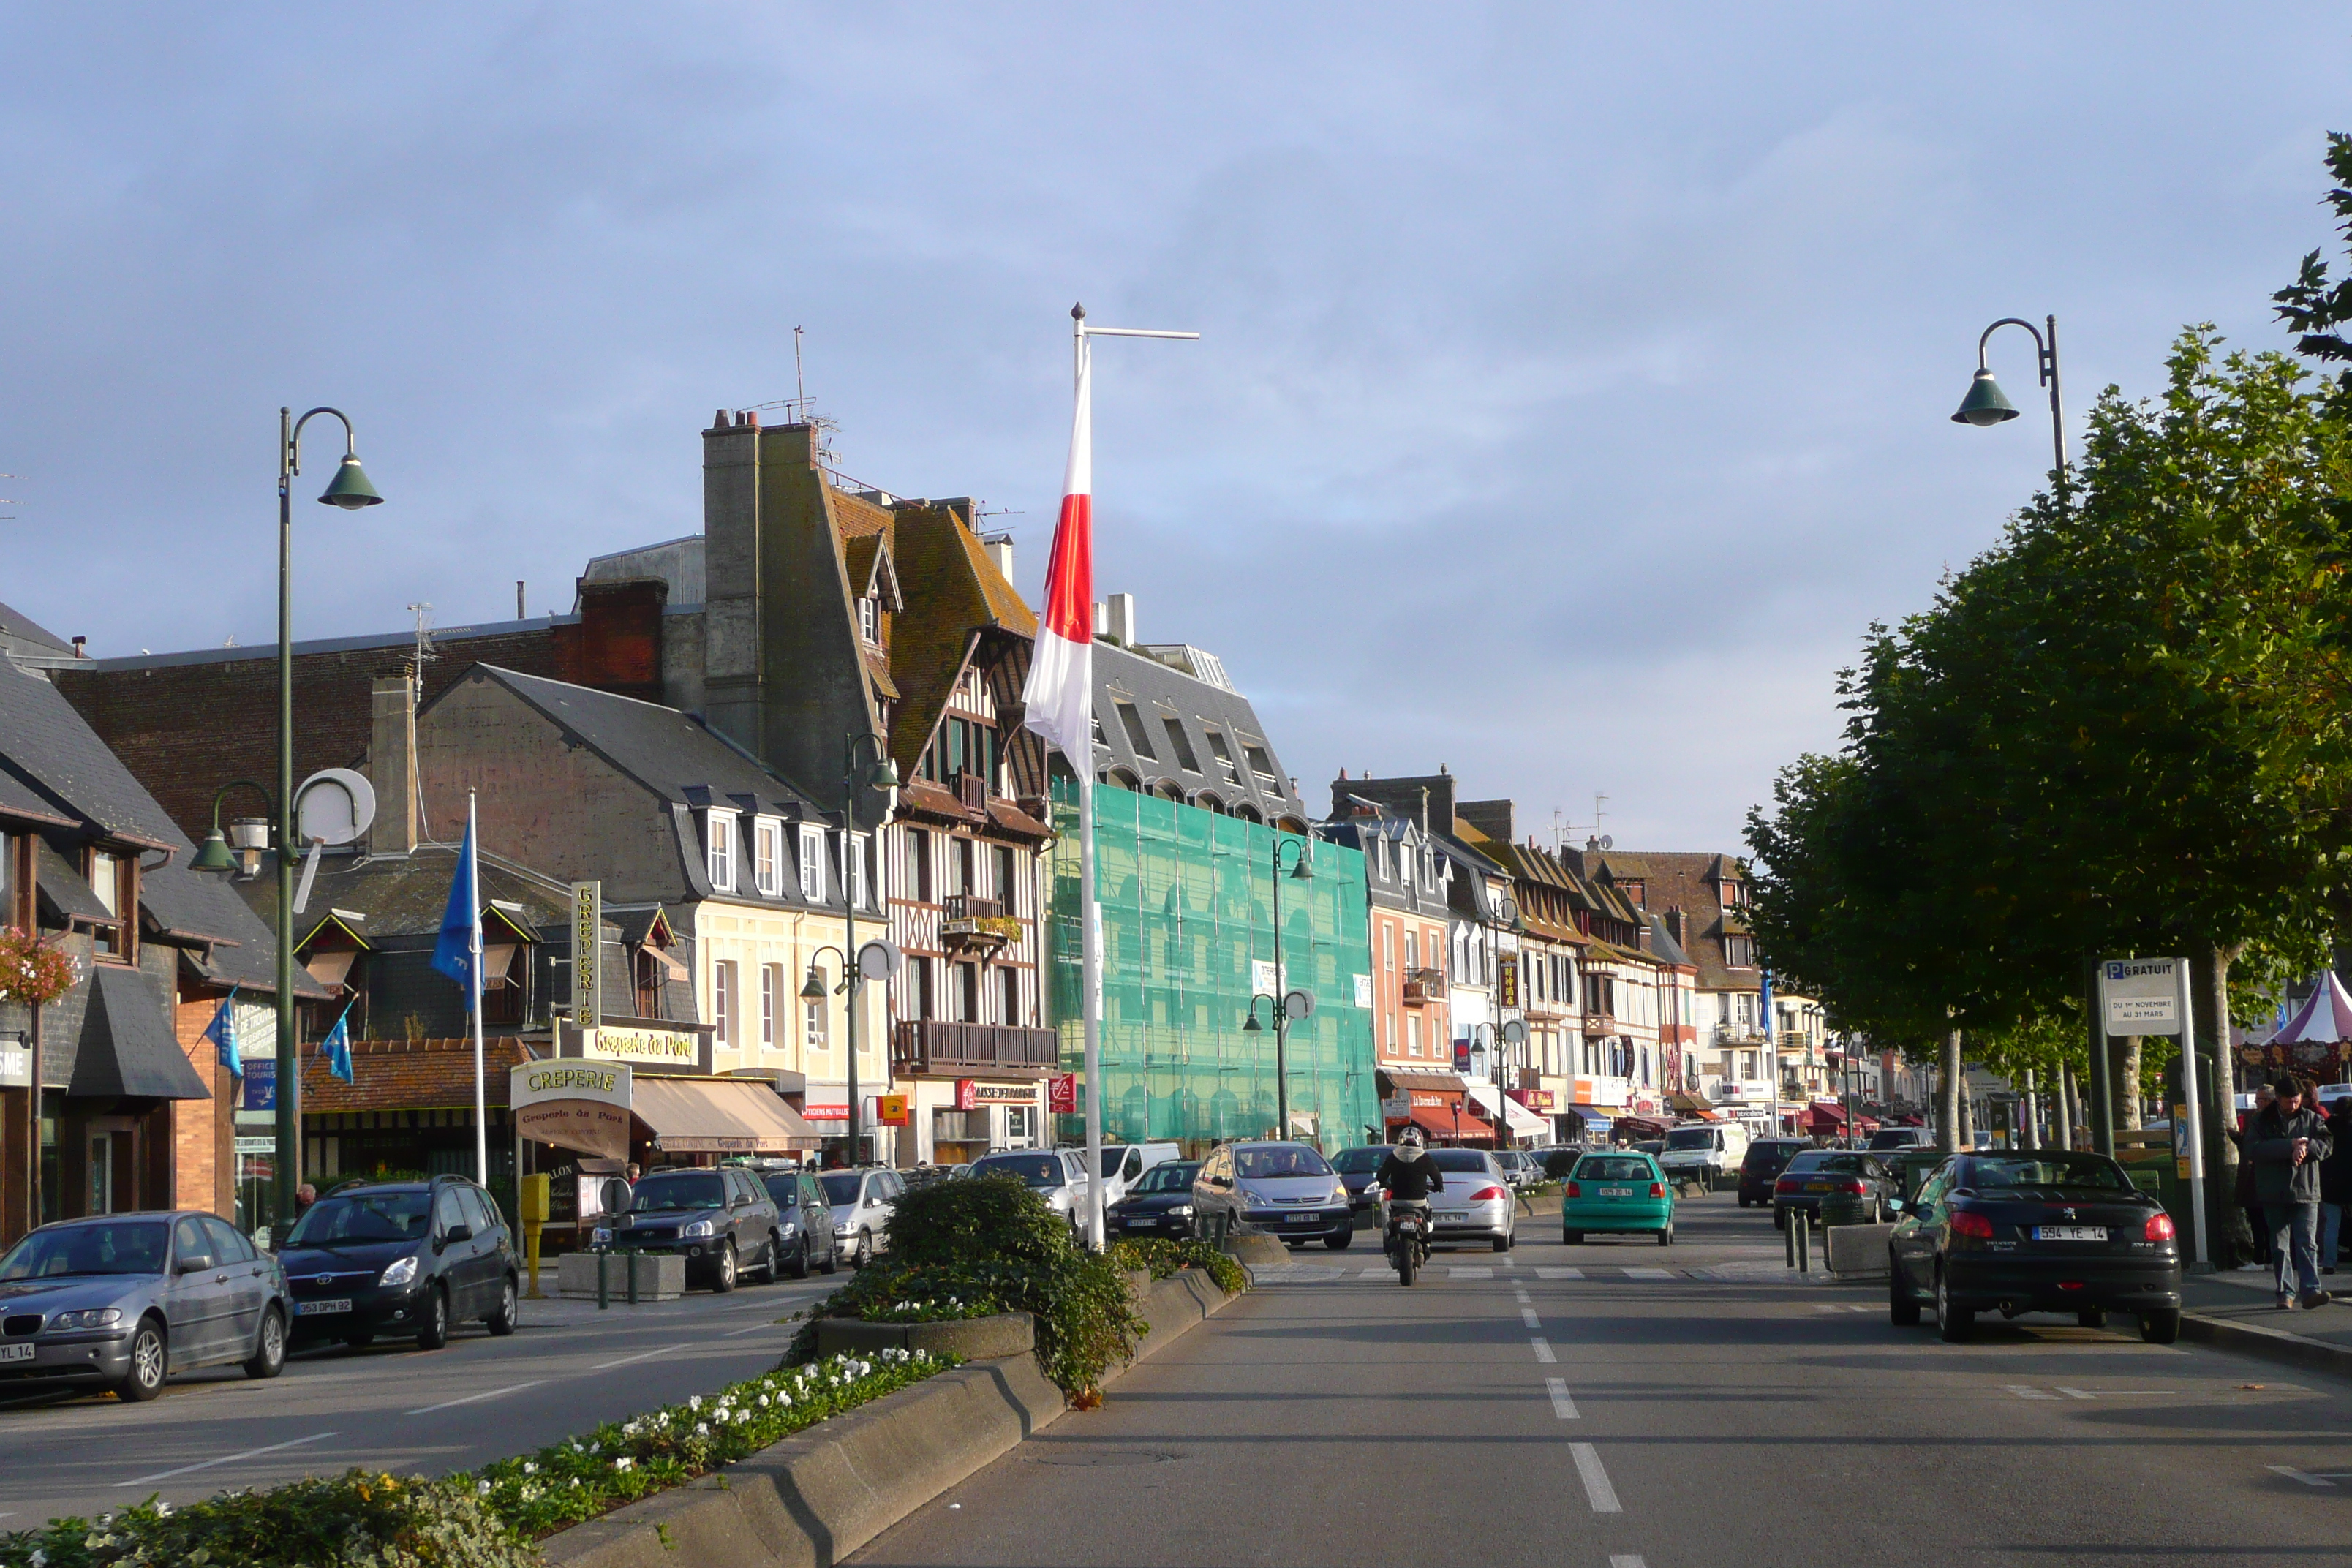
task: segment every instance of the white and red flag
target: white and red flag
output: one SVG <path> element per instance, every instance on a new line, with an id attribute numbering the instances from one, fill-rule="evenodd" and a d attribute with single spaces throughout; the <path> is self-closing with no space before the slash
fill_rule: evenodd
<path id="1" fill-rule="evenodd" d="M 1033 661 L 1024 686 L 1024 724 L 1062 751 L 1081 780 L 1090 777 L 1092 767 L 1092 575 L 1090 356 L 1083 352 L 1083 340 L 1076 376 L 1076 405 L 1063 502 L 1054 540 Z"/>

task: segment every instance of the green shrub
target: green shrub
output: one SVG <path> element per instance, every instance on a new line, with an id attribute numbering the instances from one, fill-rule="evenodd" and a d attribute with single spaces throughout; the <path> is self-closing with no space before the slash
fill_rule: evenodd
<path id="1" fill-rule="evenodd" d="M 110 1568 L 114 1565 L 170 1565 L 173 1568 L 538 1568 L 540 1559 L 467 1483 L 405 1478 L 353 1469 L 341 1476 L 308 1478 L 262 1491 L 231 1491 L 181 1508 L 152 1500 L 91 1521 L 69 1517 L 30 1530 L 0 1535 L 0 1563 L 9 1568 Z"/>
<path id="2" fill-rule="evenodd" d="M 1076 1249 L 1071 1226 L 1026 1184 L 1008 1175 L 940 1182 L 901 1194 L 885 1227 L 889 1258 L 907 1267 L 948 1265 L 979 1261 L 1046 1263 L 1070 1257 Z"/>
<path id="3" fill-rule="evenodd" d="M 1572 1170 L 1577 1161 L 1583 1156 L 1585 1150 L 1576 1146 L 1568 1146 L 1549 1151 L 1544 1156 L 1543 1168 L 1547 1177 L 1555 1180 L 1564 1179 Z"/>
<path id="4" fill-rule="evenodd" d="M 1246 1274 L 1234 1259 L 1202 1240 L 1158 1237 L 1123 1239 L 1110 1243 L 1106 1251 L 1122 1269 L 1147 1268 L 1155 1280 L 1166 1279 L 1186 1267 L 1202 1268 L 1226 1294 L 1234 1294 L 1246 1287 Z"/>
<path id="5" fill-rule="evenodd" d="M 1109 1366 L 1133 1357 L 1136 1337 L 1149 1329 L 1135 1311 L 1123 1270 L 1108 1257 L 1066 1247 L 1058 1256 L 1034 1261 L 980 1260 L 919 1265 L 887 1253 L 832 1296 L 811 1309 L 787 1353 L 787 1364 L 798 1364 L 815 1354 L 816 1321 L 826 1317 L 887 1321 L 898 1302 L 944 1297 L 992 1300 L 1008 1310 L 1028 1311 L 1034 1321 L 1037 1357 L 1043 1370 L 1075 1398 L 1091 1398 Z"/>

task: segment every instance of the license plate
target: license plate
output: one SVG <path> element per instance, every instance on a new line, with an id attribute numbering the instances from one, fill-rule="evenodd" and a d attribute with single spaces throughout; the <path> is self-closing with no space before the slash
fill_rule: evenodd
<path id="1" fill-rule="evenodd" d="M 2044 1241 L 2086 1241 L 2104 1242 L 2108 1239 L 2106 1228 L 2103 1226 L 2042 1226 L 2035 1227 L 2035 1239 Z"/>
<path id="2" fill-rule="evenodd" d="M 1468 1216 L 1466 1211 L 1444 1211 L 1436 1214 L 1434 1217 L 1441 1221 L 1465 1221 Z"/>
<path id="3" fill-rule="evenodd" d="M 1827 1192 L 1831 1190 L 1831 1184 L 1826 1183 L 1807 1183 L 1804 1189 L 1809 1192 Z"/>
<path id="4" fill-rule="evenodd" d="M 324 1315 L 350 1312 L 352 1309 L 352 1303 L 350 1298 L 305 1301 L 299 1303 L 297 1309 L 298 1315 L 306 1316 Z"/>
<path id="5" fill-rule="evenodd" d="M 1617 1186 L 1615 1187 L 1602 1187 L 1599 1189 L 1600 1195 L 1606 1197 L 1625 1197 L 1633 1195 L 1633 1189 L 1629 1186 Z"/>
<path id="6" fill-rule="evenodd" d="M 28 1361 L 34 1359 L 37 1346 L 28 1342 L 10 1345 L 0 1345 L 0 1363 Z"/>
<path id="7" fill-rule="evenodd" d="M 1302 1224 L 1314 1223 L 1319 1220 L 1321 1216 L 1310 1214 L 1294 1214 L 1286 1217 L 1291 1224 Z"/>

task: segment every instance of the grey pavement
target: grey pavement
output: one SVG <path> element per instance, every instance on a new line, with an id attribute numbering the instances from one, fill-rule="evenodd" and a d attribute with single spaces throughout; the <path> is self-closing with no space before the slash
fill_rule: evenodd
<path id="1" fill-rule="evenodd" d="M 2352 1354 L 2352 1303 L 2340 1300 L 2315 1309 L 2279 1310 L 2275 1305 L 2274 1279 L 2270 1268 L 2193 1276 L 2184 1282 L 2184 1308 L 2202 1315 L 2228 1320 L 2328 1343 Z M 2322 1286 L 2352 1291 L 2352 1275 L 2323 1276 Z"/>
<path id="2" fill-rule="evenodd" d="M 674 1301 L 599 1310 L 593 1301 L 524 1301 L 518 1333 L 494 1340 L 478 1324 L 463 1325 L 443 1351 L 422 1352 L 410 1342 L 381 1342 L 361 1352 L 337 1347 L 295 1354 L 279 1378 L 256 1383 L 232 1366 L 175 1377 L 152 1404 L 123 1405 L 108 1394 L 16 1396 L 0 1406 L 0 1529 L 18 1529 L 64 1514 L 91 1515 L 157 1494 L 173 1502 L 357 1466 L 404 1474 L 432 1474 L 474 1467 L 772 1368 L 794 1331 L 773 1321 L 830 1293 L 844 1277 L 742 1287 L 726 1297 L 696 1290 Z"/>
<path id="3" fill-rule="evenodd" d="M 852 1560 L 859 1564 L 1381 1565 L 1476 1563 L 1480 1568 L 1761 1568 L 1780 1564 L 2338 1563 L 2352 1556 L 2352 1382 L 2200 1345 L 2147 1346 L 2130 1329 L 2088 1330 L 2052 1317 L 1989 1323 L 1965 1346 L 1888 1324 L 1883 1288 L 1770 1277 L 1780 1243 L 1768 1218 L 1718 1195 L 1684 1205 L 1675 1247 L 1613 1241 L 1563 1248 L 1554 1225 L 1528 1224 L 1516 1254 L 1442 1253 L 1423 1283 L 1402 1289 L 1367 1249 L 1306 1253 L 1263 1273 L 1263 1286 L 1114 1385 L 1104 1409 L 1065 1418 L 887 1532 Z"/>

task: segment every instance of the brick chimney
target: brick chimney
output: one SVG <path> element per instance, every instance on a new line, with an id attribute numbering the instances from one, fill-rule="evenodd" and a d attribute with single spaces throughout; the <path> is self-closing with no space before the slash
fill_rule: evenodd
<path id="1" fill-rule="evenodd" d="M 377 795 L 376 816 L 368 834 L 369 852 L 373 855 L 405 855 L 415 851 L 418 839 L 416 782 L 417 761 L 414 678 L 405 671 L 374 678 L 372 683 L 372 721 L 366 772 Z"/>

